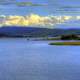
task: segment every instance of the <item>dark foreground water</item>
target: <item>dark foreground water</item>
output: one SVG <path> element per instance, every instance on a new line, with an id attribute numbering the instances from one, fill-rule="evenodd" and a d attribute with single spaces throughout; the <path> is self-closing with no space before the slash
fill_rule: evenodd
<path id="1" fill-rule="evenodd" d="M 16 38 L 12 39 L 0 39 L 0 80 L 80 80 L 80 46 L 53 46 L 47 44 L 50 42 L 46 41 L 28 41 L 25 39 L 19 39 Z"/>

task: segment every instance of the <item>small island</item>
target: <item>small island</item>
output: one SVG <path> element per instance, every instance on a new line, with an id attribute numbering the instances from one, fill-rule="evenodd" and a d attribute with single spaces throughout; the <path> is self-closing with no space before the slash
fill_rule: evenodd
<path id="1" fill-rule="evenodd" d="M 78 40 L 80 40 L 80 36 L 78 35 L 71 34 L 69 35 L 63 35 L 59 37 L 61 38 L 57 40 L 64 40 L 60 42 L 59 41 L 57 42 L 51 42 L 50 45 L 80 45 L 80 41 Z M 66 40 L 67 40 L 67 41 L 63 41 Z M 70 41 L 68 41 L 68 40 L 69 40 Z"/>

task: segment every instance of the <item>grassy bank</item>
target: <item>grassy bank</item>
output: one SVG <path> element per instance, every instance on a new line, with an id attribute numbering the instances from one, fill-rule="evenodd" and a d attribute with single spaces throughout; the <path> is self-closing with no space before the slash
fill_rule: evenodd
<path id="1" fill-rule="evenodd" d="M 51 45 L 80 45 L 80 42 L 53 42 L 51 43 L 49 44 Z"/>

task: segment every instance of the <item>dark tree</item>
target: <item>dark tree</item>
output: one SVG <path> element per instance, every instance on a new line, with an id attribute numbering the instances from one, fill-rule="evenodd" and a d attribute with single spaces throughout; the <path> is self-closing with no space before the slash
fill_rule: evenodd
<path id="1" fill-rule="evenodd" d="M 61 36 L 61 40 L 78 40 L 79 39 L 78 35 L 71 34 L 69 35 L 63 35 Z"/>

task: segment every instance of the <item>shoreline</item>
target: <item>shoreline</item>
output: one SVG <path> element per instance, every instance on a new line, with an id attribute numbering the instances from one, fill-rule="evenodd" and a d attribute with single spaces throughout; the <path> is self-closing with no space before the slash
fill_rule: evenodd
<path id="1" fill-rule="evenodd" d="M 76 47 L 76 45 L 80 46 L 80 41 L 75 41 L 69 42 L 71 41 L 64 41 L 66 42 L 62 41 L 64 42 L 52 42 L 48 44 L 51 45 L 75 45 Z"/>

